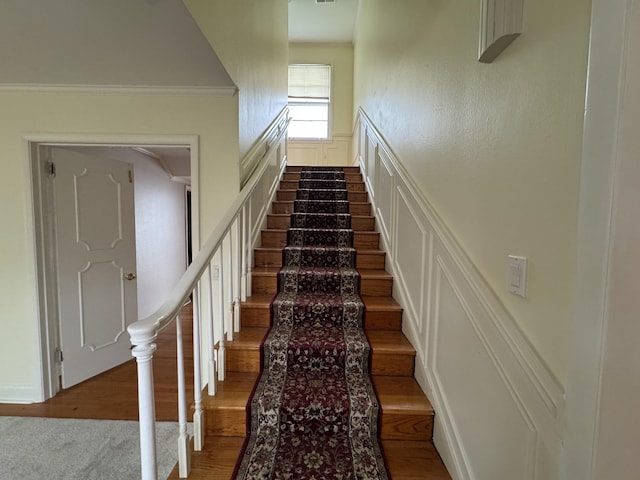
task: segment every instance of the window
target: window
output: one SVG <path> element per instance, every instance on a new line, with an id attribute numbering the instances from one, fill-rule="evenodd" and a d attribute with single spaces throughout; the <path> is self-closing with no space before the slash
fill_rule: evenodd
<path id="1" fill-rule="evenodd" d="M 288 102 L 290 115 L 292 119 L 288 132 L 288 138 L 327 139 L 329 135 L 330 92 L 331 65 L 299 65 L 289 65 L 288 74 Z"/>

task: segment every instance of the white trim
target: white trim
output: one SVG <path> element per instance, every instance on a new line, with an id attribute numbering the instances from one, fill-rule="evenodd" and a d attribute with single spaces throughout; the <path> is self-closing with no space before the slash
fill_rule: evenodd
<path id="1" fill-rule="evenodd" d="M 226 97 L 233 97 L 238 91 L 237 87 L 233 86 L 216 87 L 202 86 L 159 86 L 127 85 L 72 85 L 50 84 L 0 84 L 0 92 L 25 92 L 32 93 L 36 92 L 55 93 L 76 93 L 99 94 L 126 94 L 171 95 L 186 96 L 197 95 L 204 95 Z"/>
<path id="2" fill-rule="evenodd" d="M 0 404 L 5 403 L 25 404 L 38 403 L 44 400 L 41 396 L 41 392 L 37 389 L 33 387 L 28 387 L 16 385 L 2 385 L 0 388 Z"/>
<path id="3" fill-rule="evenodd" d="M 100 134 L 64 134 L 28 133 L 23 135 L 25 150 L 25 167 L 27 171 L 26 205 L 31 217 L 27 225 L 27 237 L 34 250 L 35 257 L 34 262 L 35 287 L 36 296 L 34 304 L 38 306 L 36 318 L 39 343 L 41 389 L 40 402 L 57 394 L 57 371 L 53 364 L 53 357 L 51 353 L 54 332 L 50 332 L 50 324 L 46 306 L 46 290 L 51 287 L 46 279 L 52 274 L 44 261 L 45 252 L 38 250 L 43 248 L 44 241 L 41 222 L 44 214 L 34 202 L 35 197 L 39 198 L 43 187 L 37 168 L 39 163 L 38 146 L 111 146 L 128 147 L 177 146 L 190 148 L 191 175 L 193 180 L 192 189 L 192 247 L 195 256 L 200 247 L 199 210 L 199 137 L 195 135 L 122 135 Z M 43 274 L 45 279 L 41 285 Z"/>
<path id="4" fill-rule="evenodd" d="M 622 131 L 622 112 L 624 105 L 625 78 L 629 53 L 630 15 L 635 0 L 592 0 L 592 11 L 581 173 L 576 263 L 575 304 L 570 335 L 571 342 L 568 374 L 566 383 L 567 399 L 563 477 L 568 479 L 579 478 L 585 480 L 594 480 L 598 429 L 608 294 L 612 236 L 612 224 L 614 216 L 615 179 L 619 161 L 618 148 Z"/>

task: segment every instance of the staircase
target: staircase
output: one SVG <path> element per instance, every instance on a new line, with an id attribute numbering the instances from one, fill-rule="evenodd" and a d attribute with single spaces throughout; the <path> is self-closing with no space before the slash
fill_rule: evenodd
<path id="1" fill-rule="evenodd" d="M 395 480 L 410 479 L 450 479 L 431 443 L 433 427 L 433 411 L 429 402 L 413 377 L 415 353 L 414 349 L 401 332 L 402 310 L 392 297 L 393 277 L 385 271 L 385 254 L 379 247 L 379 233 L 375 231 L 375 222 L 361 175 L 357 167 L 344 167 L 354 234 L 354 245 L 357 251 L 356 266 L 361 276 L 360 294 L 365 305 L 364 325 L 371 347 L 371 371 L 374 385 L 381 404 L 380 429 L 384 451 L 391 478 Z M 270 325 L 270 304 L 277 290 L 277 273 L 282 265 L 282 250 L 286 243 L 286 232 L 289 225 L 301 168 L 289 166 L 284 174 L 268 220 L 267 228 L 262 231 L 261 247 L 255 249 L 252 277 L 252 294 L 241 306 L 241 331 L 234 335 L 233 341 L 226 343 L 227 373 L 225 381 L 218 384 L 218 394 L 214 397 L 205 397 L 204 404 L 206 415 L 206 438 L 204 451 L 194 453 L 190 478 L 230 479 L 243 443 L 247 425 L 247 401 L 260 372 L 260 345 Z M 178 478 L 177 468 L 169 478 Z"/>

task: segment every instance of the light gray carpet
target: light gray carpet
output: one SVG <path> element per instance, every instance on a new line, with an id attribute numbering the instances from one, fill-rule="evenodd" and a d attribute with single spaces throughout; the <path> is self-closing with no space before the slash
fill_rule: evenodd
<path id="1" fill-rule="evenodd" d="M 0 480 L 39 480 L 43 479 L 86 480 L 124 480 L 140 478 L 139 430 L 137 422 L 127 421 L 66 419 L 17 417 L 0 417 Z M 162 422 L 157 424 L 158 479 L 166 479 L 177 461 L 177 423 Z"/>

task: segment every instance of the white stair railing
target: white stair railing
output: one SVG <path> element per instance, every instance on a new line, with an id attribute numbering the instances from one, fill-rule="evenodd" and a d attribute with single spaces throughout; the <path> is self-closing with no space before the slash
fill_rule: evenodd
<path id="1" fill-rule="evenodd" d="M 286 162 L 286 133 L 288 126 L 286 108 L 250 153 L 253 157 L 242 165 L 255 165 L 241 192 L 196 256 L 167 299 L 155 313 L 130 325 L 128 329 L 131 338 L 132 352 L 137 361 L 141 462 L 141 479 L 156 480 L 157 476 L 153 366 L 153 355 L 157 347 L 155 343 L 159 333 L 176 321 L 178 380 L 178 411 L 179 429 L 177 436 L 180 478 L 185 478 L 190 474 L 191 444 L 187 429 L 187 402 L 181 321 L 179 315 L 185 303 L 192 299 L 193 309 L 193 351 L 194 375 L 193 448 L 198 452 L 204 445 L 205 414 L 203 410 L 202 379 L 208 382 L 207 395 L 216 395 L 217 381 L 225 381 L 225 340 L 231 341 L 240 326 L 240 301 L 245 299 L 251 289 L 251 270 L 253 247 L 264 224 L 268 207 L 273 199 Z M 206 357 L 201 354 L 202 331 L 206 331 Z"/>

